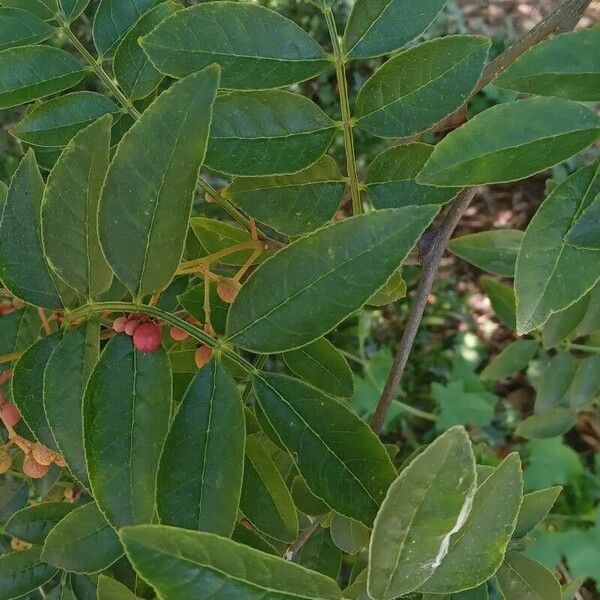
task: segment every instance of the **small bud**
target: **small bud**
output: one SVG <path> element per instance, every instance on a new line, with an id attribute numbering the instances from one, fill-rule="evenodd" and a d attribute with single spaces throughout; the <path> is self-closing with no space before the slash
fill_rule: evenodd
<path id="1" fill-rule="evenodd" d="M 16 538 L 11 539 L 11 547 L 13 550 L 18 552 L 23 551 L 31 547 L 31 545 L 26 542 L 23 541 Z"/>
<path id="2" fill-rule="evenodd" d="M 188 339 L 189 338 L 189 334 L 183 330 L 177 327 L 173 326 L 170 330 L 170 337 L 176 342 L 182 342 Z"/>
<path id="3" fill-rule="evenodd" d="M 13 427 L 19 423 L 21 419 L 21 415 L 18 409 L 14 404 L 10 403 L 4 403 L 0 408 L 0 416 L 6 425 Z"/>
<path id="4" fill-rule="evenodd" d="M 225 278 L 219 280 L 217 287 L 217 292 L 220 298 L 225 302 L 229 304 L 233 303 L 239 292 L 241 286 L 236 280 Z"/>
<path id="5" fill-rule="evenodd" d="M 11 468 L 12 464 L 12 456 L 9 451 L 5 448 L 0 448 L 0 474 L 4 474 Z"/>
<path id="6" fill-rule="evenodd" d="M 202 369 L 210 360 L 213 352 L 212 349 L 206 346 L 201 346 L 196 349 L 195 355 L 195 362 L 198 369 Z"/>
<path id="7" fill-rule="evenodd" d="M 148 322 L 140 325 L 135 331 L 133 337 L 134 345 L 137 350 L 144 353 L 154 353 L 160 348 L 162 337 L 162 329 L 157 323 Z"/>
<path id="8" fill-rule="evenodd" d="M 27 454 L 24 459 L 23 464 L 23 473 L 32 479 L 41 479 L 47 474 L 49 470 L 49 466 L 40 464 L 33 458 L 32 454 Z"/>
<path id="9" fill-rule="evenodd" d="M 48 449 L 44 446 L 38 442 L 33 444 L 31 448 L 31 454 L 34 460 L 39 464 L 43 466 L 50 466 L 54 461 L 54 454 Z"/>
<path id="10" fill-rule="evenodd" d="M 138 320 L 134 318 L 128 318 L 124 328 L 124 332 L 129 336 L 133 336 L 133 335 L 140 324 Z"/>
<path id="11" fill-rule="evenodd" d="M 63 456 L 59 454 L 54 454 L 53 459 L 57 467 L 61 468 L 65 468 L 67 465 L 65 460 Z"/>
<path id="12" fill-rule="evenodd" d="M 115 320 L 113 324 L 113 328 L 115 332 L 120 333 L 124 332 L 128 319 L 127 317 L 120 317 Z"/>

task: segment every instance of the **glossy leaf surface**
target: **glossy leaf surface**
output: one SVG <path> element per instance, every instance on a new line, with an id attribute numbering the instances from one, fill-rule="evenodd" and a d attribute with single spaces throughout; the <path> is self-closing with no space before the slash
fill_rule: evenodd
<path id="1" fill-rule="evenodd" d="M 298 469 L 312 492 L 337 512 L 370 526 L 389 486 L 395 478 L 395 471 L 385 449 L 366 424 L 353 414 L 342 404 L 309 385 L 287 376 L 270 374 L 263 374 L 254 378 L 254 390 L 261 409 L 280 441 L 295 458 Z"/>
<path id="2" fill-rule="evenodd" d="M 72 139 L 75 134 L 106 114 L 116 114 L 119 110 L 117 105 L 108 97 L 98 93 L 89 91 L 81 91 L 67 94 L 51 99 L 29 110 L 24 119 L 16 125 L 12 132 L 20 140 L 35 145 L 52 147 L 65 145 Z"/>
<path id="3" fill-rule="evenodd" d="M 335 581 L 277 557 L 270 556 L 227 539 L 207 533 L 187 531 L 158 526 L 126 527 L 120 534 L 128 555 L 137 571 L 155 588 L 164 600 L 196 600 L 202 594 L 211 596 L 215 600 L 229 600 L 237 596 L 246 600 L 337 600 L 341 599 L 341 593 Z"/>
<path id="4" fill-rule="evenodd" d="M 408 137 L 424 131 L 461 107 L 471 94 L 482 73 L 491 41 L 481 36 L 463 36 L 455 35 L 429 41 L 398 54 L 382 66 L 361 88 L 356 103 L 357 127 L 379 137 L 392 138 Z"/>
<path id="5" fill-rule="evenodd" d="M 211 532 L 228 537 L 232 532 L 236 521 L 243 474 L 245 429 L 242 401 L 234 381 L 220 363 L 213 358 L 202 370 L 197 372 L 185 394 L 170 429 L 161 458 L 158 481 L 157 509 L 160 520 L 164 524 Z"/>
<path id="6" fill-rule="evenodd" d="M 83 297 L 89 299 L 96 298 L 110 287 L 113 275 L 103 255 L 98 236 L 98 205 L 102 186 L 108 167 L 109 159 L 111 116 L 104 116 L 75 136 L 64 150 L 48 177 L 42 203 L 42 235 L 45 257 L 58 276 Z M 64 218 L 68 213 L 69 219 Z"/>
<path id="7" fill-rule="evenodd" d="M 69 53 L 60 49 L 45 45 L 39 46 L 22 46 L 5 50 L 0 53 L 0 109 L 12 107 L 65 90 L 73 86 L 83 79 L 87 72 L 77 60 Z"/>
<path id="8" fill-rule="evenodd" d="M 29 11 L 18 8 L 0 8 L 0 51 L 8 48 L 38 43 L 46 39 L 55 33 L 55 29 Z"/>
<path id="9" fill-rule="evenodd" d="M 33 544 L 43 544 L 48 534 L 54 526 L 77 507 L 67 502 L 42 502 L 42 503 L 24 508 L 14 513 L 5 526 L 5 531 L 10 535 L 23 541 Z"/>
<path id="10" fill-rule="evenodd" d="M 325 69 L 329 62 L 322 48 L 296 24 L 272 10 L 254 4 L 229 2 L 203 4 L 180 11 L 159 26 L 143 39 L 142 46 L 154 64 L 161 72 L 174 77 L 184 77 L 213 63 L 218 63 L 223 71 L 222 86 L 229 89 L 260 89 L 281 87 L 311 78 Z M 219 34 L 206 36 L 205 31 L 218 30 Z"/>
<path id="11" fill-rule="evenodd" d="M 431 157 L 416 180 L 421 183 L 445 187 L 490 184 L 516 181 L 550 168 L 582 150 L 595 141 L 600 135 L 600 119 L 586 107 L 572 101 L 556 98 L 535 98 L 495 106 L 481 113 L 451 133 L 437 145 Z"/>
<path id="12" fill-rule="evenodd" d="M 228 338 L 242 348 L 257 352 L 277 352 L 298 348 L 319 338 L 360 307 L 377 291 L 381 288 L 397 269 L 437 211 L 436 205 L 378 211 L 365 216 L 355 217 L 309 235 L 282 250 L 256 270 L 242 288 L 230 310 L 227 327 Z M 354 281 L 351 290 L 344 283 L 349 277 Z"/>
<path id="13" fill-rule="evenodd" d="M 172 379 L 168 357 L 163 348 L 153 354 L 143 354 L 134 349 L 131 337 L 120 335 L 110 340 L 104 349 L 87 385 L 84 401 L 84 435 L 87 467 L 94 496 L 100 508 L 112 525 L 119 527 L 129 524 L 151 522 L 155 511 L 156 475 L 160 455 L 169 425 Z"/>
<path id="14" fill-rule="evenodd" d="M 389 490 L 376 519 L 370 546 L 369 576 L 368 585 L 369 595 L 376 600 L 393 600 L 418 588 L 433 574 L 448 552 L 451 536 L 461 530 L 470 512 L 476 487 L 475 459 L 467 433 L 463 428 L 452 428 L 430 445 L 405 468 Z"/>
<path id="15" fill-rule="evenodd" d="M 0 556 L 0 596 L 7 599 L 18 598 L 26 595 L 48 582 L 57 574 L 58 568 L 40 561 L 41 548 L 33 547 L 20 552 L 14 552 Z"/>
<path id="16" fill-rule="evenodd" d="M 182 256 L 195 187 L 205 151 L 211 117 L 211 109 L 219 79 L 218 68 L 212 67 L 178 82 L 161 95 L 144 113 L 140 120 L 128 131 L 120 142 L 104 183 L 98 218 L 100 238 L 106 257 L 117 276 L 136 297 L 162 291 L 170 282 Z"/>
<path id="17" fill-rule="evenodd" d="M 562 97 L 580 101 L 600 101 L 600 31 L 592 29 L 566 33 L 553 37 L 534 46 L 522 56 L 493 82 L 500 87 L 528 94 Z"/>
<path id="18" fill-rule="evenodd" d="M 552 314 L 561 310 L 577 301 L 593 287 L 600 278 L 600 254 L 596 251 L 575 248 L 564 241 L 576 218 L 592 201 L 600 191 L 600 168 L 593 164 L 576 172 L 556 187 L 544 202 L 530 223 L 522 244 L 517 263 L 516 275 L 517 323 L 519 333 L 526 333 L 545 323 Z"/>
<path id="19" fill-rule="evenodd" d="M 420 35 L 430 25 L 445 6 L 447 0 L 424 0 L 416 4 L 410 0 L 357 0 L 348 21 L 343 41 L 345 50 L 349 58 L 366 58 L 380 56 L 394 51 L 404 46 Z"/>
<path id="20" fill-rule="evenodd" d="M 310 166 L 323 156 L 332 142 L 335 131 L 335 124 L 317 105 L 304 96 L 281 90 L 263 91 L 231 92 L 218 96 L 215 104 L 209 144 L 206 159 L 207 166 L 222 173 L 241 176 L 260 176 L 296 173 Z"/>
<path id="21" fill-rule="evenodd" d="M 44 545 L 42 557 L 47 562 L 67 571 L 78 573 L 93 573 L 106 569 L 116 561 L 124 553 L 119 539 L 115 531 L 106 520 L 94 502 L 91 502 L 75 509 L 54 527 L 48 536 Z"/>
<path id="22" fill-rule="evenodd" d="M 505 600 L 560 600 L 562 596 L 560 584 L 554 574 L 544 566 L 520 553 L 510 552 L 497 574 L 497 579 L 500 589 Z"/>

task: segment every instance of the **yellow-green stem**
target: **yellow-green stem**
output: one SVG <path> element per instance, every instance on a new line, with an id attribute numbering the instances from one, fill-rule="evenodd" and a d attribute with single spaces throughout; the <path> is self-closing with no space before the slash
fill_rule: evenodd
<path id="1" fill-rule="evenodd" d="M 330 9 L 324 9 L 324 13 L 332 43 L 341 108 L 344 142 L 346 156 L 347 172 L 349 179 L 352 201 L 353 214 L 357 215 L 362 213 L 362 206 L 355 151 L 354 142 L 353 126 L 354 124 L 350 109 L 349 94 L 345 66 L 345 57 L 340 44 L 337 30 L 333 13 Z"/>

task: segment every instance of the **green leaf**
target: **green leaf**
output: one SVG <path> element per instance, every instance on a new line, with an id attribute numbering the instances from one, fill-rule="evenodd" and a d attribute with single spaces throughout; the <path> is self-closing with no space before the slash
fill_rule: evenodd
<path id="1" fill-rule="evenodd" d="M 461 529 L 451 537 L 448 553 L 432 576 L 421 589 L 425 592 L 439 594 L 463 591 L 479 586 L 490 578 L 502 564 L 509 541 L 514 531 L 521 504 L 523 480 L 519 455 L 514 453 L 506 458 L 494 472 L 478 487 L 469 516 Z"/>
<path id="2" fill-rule="evenodd" d="M 51 20 L 54 16 L 56 6 L 55 4 L 55 0 L 0 0 L 0 4 L 5 7 L 16 8 L 25 10 L 44 20 Z"/>
<path id="3" fill-rule="evenodd" d="M 548 569 L 539 563 L 517 552 L 509 552 L 497 575 L 497 581 L 503 596 L 504 600 L 561 600 L 562 595 L 560 585 L 554 574 Z"/>
<path id="4" fill-rule="evenodd" d="M 579 336 L 589 335 L 600 330 L 600 285 L 596 285 L 589 294 L 589 300 L 585 316 L 579 324 L 576 333 Z"/>
<path id="5" fill-rule="evenodd" d="M 395 478 L 395 471 L 385 449 L 367 425 L 347 409 L 344 405 L 305 383 L 287 376 L 263 373 L 255 376 L 253 381 L 256 398 L 267 421 L 294 459 L 300 473 L 313 493 L 335 511 L 370 526 L 389 486 Z"/>
<path id="6" fill-rule="evenodd" d="M 542 335 L 543 345 L 545 349 L 551 349 L 559 345 L 560 343 L 574 335 L 577 328 L 585 316 L 591 298 L 591 294 L 587 294 L 566 309 L 552 315 L 550 317 L 543 326 Z"/>
<path id="7" fill-rule="evenodd" d="M 82 407 L 85 387 L 92 369 L 99 355 L 100 335 L 100 327 L 98 321 L 92 320 L 77 328 L 65 331 L 62 338 L 51 354 L 44 373 L 43 392 L 43 404 L 48 423 L 58 447 L 64 457 L 73 476 L 84 486 L 89 489 L 89 482 L 86 464 L 83 436 Z"/>
<path id="8" fill-rule="evenodd" d="M 104 575 L 100 575 L 98 581 L 97 600 L 139 600 L 126 586 L 111 578 Z"/>
<path id="9" fill-rule="evenodd" d="M 252 238 L 250 232 L 246 230 L 228 223 L 204 217 L 193 217 L 190 221 L 191 228 L 203 249 L 209 256 L 240 244 L 251 242 Z M 249 249 L 229 254 L 220 258 L 219 262 L 226 265 L 237 266 L 243 266 L 253 253 L 253 249 Z M 257 259 L 257 263 L 264 259 L 264 256 Z"/>
<path id="10" fill-rule="evenodd" d="M 543 171 L 565 160 L 593 143 L 600 134 L 600 120 L 592 111 L 578 103 L 558 98 L 535 98 L 498 105 L 482 112 L 443 139 L 436 147 L 431 157 L 417 178 L 418 183 L 448 187 L 469 186 L 516 181 Z"/>
<path id="11" fill-rule="evenodd" d="M 10 553 L 0 557 L 0 597 L 8 599 L 17 598 L 29 594 L 52 579 L 59 572 L 55 567 L 44 563 L 40 561 L 41 548 L 33 547 L 23 551 Z"/>
<path id="12" fill-rule="evenodd" d="M 459 193 L 459 189 L 447 189 L 421 185 L 415 182 L 415 178 L 423 167 L 433 151 L 434 147 L 423 143 L 411 143 L 390 148 L 379 155 L 369 164 L 366 182 L 367 192 L 375 209 L 379 209 L 403 207 L 412 205 L 435 204 L 444 204 L 450 201 Z"/>
<path id="13" fill-rule="evenodd" d="M 537 392 L 536 403 L 536 413 L 543 413 L 560 405 L 573 381 L 577 368 L 577 361 L 570 353 L 564 352 L 560 352 L 551 357 L 547 362 L 538 380 L 534 381 L 534 386 Z"/>
<path id="14" fill-rule="evenodd" d="M 582 101 L 600 101 L 600 31 L 590 30 L 583 30 L 558 35 L 532 47 L 494 81 L 497 86 L 523 93 L 546 96 L 556 96 Z"/>
<path id="15" fill-rule="evenodd" d="M 109 289 L 113 275 L 102 253 L 97 228 L 99 198 L 109 162 L 111 115 L 106 115 L 77 134 L 66 147 L 48 177 L 42 203 L 42 239 L 46 258 L 57 275 L 84 298 L 93 300 Z M 65 219 L 67 213 L 70 219 Z"/>
<path id="16" fill-rule="evenodd" d="M 437 205 L 379 211 L 349 219 L 306 236 L 280 251 L 257 269 L 243 286 L 229 312 L 227 330 L 228 338 L 239 347 L 258 353 L 281 352 L 301 347 L 321 337 L 368 301 L 371 296 L 382 287 L 398 268 L 438 210 Z M 350 290 L 345 283 L 350 277 L 354 283 Z"/>
<path id="17" fill-rule="evenodd" d="M 405 298 L 407 294 L 407 284 L 402 275 L 401 271 L 397 271 L 380 290 L 370 297 L 367 303 L 368 306 L 379 307 L 386 306 Z"/>
<path id="18" fill-rule="evenodd" d="M 170 283 L 182 257 L 195 187 L 205 151 L 211 117 L 211 110 L 219 80 L 218 68 L 210 67 L 173 85 L 152 104 L 121 140 L 107 174 L 102 193 L 98 218 L 100 238 L 106 257 L 117 276 L 137 298 L 162 291 Z"/>
<path id="19" fill-rule="evenodd" d="M 591 165 L 576 172 L 554 189 L 544 202 L 532 220 L 525 234 L 517 262 L 516 273 L 517 323 L 519 333 L 527 333 L 544 324 L 552 314 L 561 311 L 575 302 L 592 289 L 600 278 L 600 254 L 595 251 L 579 249 L 569 245 L 565 240 L 574 222 L 600 191 L 600 166 Z"/>
<path id="20" fill-rule="evenodd" d="M 52 309 L 62 307 L 62 302 L 43 254 L 40 230 L 40 210 L 44 184 L 31 149 L 22 160 L 12 179 L 0 222 L 0 281 L 17 297 L 36 306 Z"/>
<path id="21" fill-rule="evenodd" d="M 573 427 L 577 420 L 577 413 L 572 409 L 564 407 L 557 407 L 539 414 L 533 415 L 519 423 L 515 431 L 515 435 L 531 439 L 541 439 L 552 438 L 563 435 Z"/>
<path id="22" fill-rule="evenodd" d="M 457 425 L 469 424 L 482 428 L 490 424 L 494 414 L 498 398 L 480 383 L 476 387 L 469 384 L 468 380 L 459 379 L 450 381 L 446 386 L 434 382 L 431 389 L 433 398 L 440 406 L 440 413 L 436 422 L 437 431 L 443 431 Z"/>
<path id="23" fill-rule="evenodd" d="M 482 277 L 481 282 L 485 292 L 488 296 L 497 318 L 505 325 L 511 329 L 516 329 L 516 303 L 514 291 L 512 287 L 503 284 L 490 277 Z"/>
<path id="24" fill-rule="evenodd" d="M 240 503 L 240 511 L 249 522 L 260 532 L 272 538 L 290 543 L 296 540 L 299 528 L 297 513 L 290 493 L 287 488 L 284 480 L 273 461 L 266 450 L 256 438 L 248 437 L 246 441 L 246 456 L 244 466 L 244 479 Z"/>
<path id="25" fill-rule="evenodd" d="M 86 388 L 84 403 L 84 435 L 87 466 L 94 498 L 110 523 L 116 527 L 152 521 L 155 507 L 156 477 L 161 450 L 168 430 L 170 416 L 172 376 L 167 355 L 162 348 L 154 354 L 143 354 L 134 349 L 132 339 L 126 335 L 117 335 L 106 345 L 92 373 Z"/>
<path id="26" fill-rule="evenodd" d="M 70 23 L 76 19 L 82 14 L 89 4 L 90 0 L 55 0 L 62 14 L 67 22 Z"/>
<path id="27" fill-rule="evenodd" d="M 391 486 L 377 516 L 370 545 L 370 551 L 368 588 L 369 596 L 375 600 L 391 600 L 414 591 L 427 581 L 441 564 L 447 554 L 452 536 L 461 530 L 471 510 L 476 488 L 475 460 L 468 435 L 464 428 L 455 427 L 447 431 L 412 461 Z"/>
<path id="28" fill-rule="evenodd" d="M 118 535 L 93 501 L 75 509 L 56 525 L 48 535 L 43 548 L 42 556 L 43 560 L 64 570 L 76 573 L 94 573 L 108 568 L 122 556 L 123 550 Z"/>
<path id="29" fill-rule="evenodd" d="M 600 392 L 600 356 L 593 356 L 580 360 L 572 381 L 562 400 L 566 404 L 575 409 L 581 408 L 592 401 L 596 395 Z"/>
<path id="30" fill-rule="evenodd" d="M 298 509 L 307 515 L 318 516 L 324 515 L 330 512 L 329 508 L 321 499 L 316 497 L 309 489 L 304 479 L 300 476 L 296 476 L 292 482 L 291 491 L 294 502 Z M 341 518 L 347 518 L 340 515 Z M 358 524 L 363 528 L 362 524 Z"/>
<path id="31" fill-rule="evenodd" d="M 222 86 L 227 89 L 261 89 L 281 87 L 311 78 L 322 72 L 330 64 L 323 48 L 296 24 L 270 9 L 250 3 L 219 2 L 202 4 L 178 12 L 160 25 L 142 40 L 142 46 L 158 70 L 173 77 L 184 77 L 213 63 L 218 63 L 223 71 Z"/>
<path id="32" fill-rule="evenodd" d="M 188 313 L 199 321 L 203 322 L 205 318 L 204 309 L 204 282 L 189 288 L 185 293 L 178 296 L 178 300 L 180 304 Z M 209 286 L 210 288 L 209 292 L 211 309 L 211 322 L 213 327 L 218 335 L 222 335 L 225 333 L 226 319 L 229 308 L 229 304 L 225 303 L 218 295 L 216 282 L 210 282 Z"/>
<path id="33" fill-rule="evenodd" d="M 26 114 L 25 118 L 10 132 L 19 139 L 30 144 L 50 147 L 66 145 L 76 133 L 83 129 L 104 115 L 119 113 L 119 108 L 111 99 L 99 93 L 87 91 L 81 91 L 59 96 L 35 107 Z"/>
<path id="34" fill-rule="evenodd" d="M 100 57 L 107 58 L 113 55 L 120 40 L 123 36 L 147 10 L 157 3 L 157 0 L 130 0 L 126 2 L 119 0 L 101 0 L 96 11 L 93 24 L 93 35 L 94 43 Z"/>
<path id="35" fill-rule="evenodd" d="M 422 34 L 435 19 L 445 6 L 447 0 L 424 0 L 416 4 L 410 0 L 357 0 L 348 21 L 344 35 L 343 45 L 348 58 L 370 58 L 390 53 L 404 46 Z"/>
<path id="36" fill-rule="evenodd" d="M 371 533 L 369 529 L 361 523 L 337 513 L 333 513 L 330 526 L 330 531 L 332 539 L 335 545 L 346 554 L 355 555 L 368 546 Z"/>
<path id="37" fill-rule="evenodd" d="M 244 455 L 245 424 L 242 401 L 235 382 L 217 360 L 213 359 L 201 370 L 197 372 L 184 396 L 170 429 L 161 458 L 158 477 L 157 508 L 161 523 L 211 532 L 230 537 L 236 521 L 243 475 Z"/>
<path id="38" fill-rule="evenodd" d="M 268 555 L 224 538 L 209 533 L 181 530 L 160 526 L 125 527 L 121 532 L 121 538 L 134 567 L 144 580 L 154 587 L 163 600 L 196 600 L 203 595 L 210 595 L 212 600 L 230 600 L 235 597 L 251 600 L 277 600 L 284 597 L 288 600 L 341 600 L 341 591 L 333 580 L 280 558 Z"/>
<path id="39" fill-rule="evenodd" d="M 560 484 L 565 485 L 580 477 L 585 473 L 578 455 L 573 449 L 563 443 L 561 437 L 543 440 L 534 440 L 527 443 L 528 458 L 525 473 L 525 485 L 527 490 L 535 490 Z"/>
<path id="40" fill-rule="evenodd" d="M 10 481 L 3 481 L 0 487 L 0 519 L 7 520 L 17 511 L 27 505 L 30 492 L 30 486 L 28 482 Z"/>
<path id="41" fill-rule="evenodd" d="M 0 109 L 16 106 L 68 89 L 82 80 L 88 71 L 69 53 L 54 47 L 43 45 L 41 46 L 24 46 L 8 49 L 0 52 Z"/>
<path id="42" fill-rule="evenodd" d="M 598 228 L 600 221 L 600 195 L 599 193 L 579 217 L 565 238 L 567 243 L 580 248 L 596 250 L 600 250 L 600 236 L 598 233 Z"/>
<path id="43" fill-rule="evenodd" d="M 55 28 L 50 26 L 31 12 L 17 8 L 0 8 L 0 51 L 17 46 L 22 46 L 38 43 L 50 37 L 56 32 Z"/>
<path id="44" fill-rule="evenodd" d="M 325 575 L 334 579 L 338 578 L 342 563 L 342 554 L 340 550 L 334 543 L 332 539 L 330 529 L 319 527 L 307 541 L 303 546 L 299 554 L 298 559 L 299 564 L 307 568 Z"/>
<path id="45" fill-rule="evenodd" d="M 350 398 L 354 393 L 354 381 L 352 372 L 346 360 L 333 344 L 323 337 L 308 345 L 293 351 L 287 352 L 282 356 L 287 367 L 296 375 L 314 386 L 330 395 L 342 398 Z"/>
<path id="46" fill-rule="evenodd" d="M 32 307 L 26 307 L 20 310 L 14 311 L 0 318 L 0 354 L 2 356 L 16 352 L 21 352 L 28 348 L 39 338 L 41 325 L 37 310 Z M 0 374 L 10 368 L 10 364 L 0 365 Z"/>
<path id="47" fill-rule="evenodd" d="M 66 502 L 42 502 L 42 503 L 24 508 L 14 513 L 5 525 L 5 532 L 15 538 L 33 544 L 43 544 L 48 534 L 54 526 L 76 508 L 73 504 Z"/>
<path id="48" fill-rule="evenodd" d="M 43 381 L 44 371 L 51 355 L 61 339 L 62 332 L 59 332 L 42 338 L 23 353 L 15 365 L 12 381 L 12 387 L 13 401 L 19 409 L 24 420 L 38 441 L 48 448 L 57 451 L 58 449 L 44 411 L 43 400 Z"/>
<path id="49" fill-rule="evenodd" d="M 442 596 L 435 594 L 424 594 L 421 600 L 487 600 L 489 599 L 487 584 L 482 585 L 470 590 Z"/>
<path id="50" fill-rule="evenodd" d="M 560 495 L 563 489 L 561 486 L 535 491 L 524 495 L 523 500 L 513 538 L 518 539 L 522 538 L 529 533 L 540 523 L 544 520 Z"/>
<path id="51" fill-rule="evenodd" d="M 506 347 L 482 372 L 480 376 L 482 380 L 496 381 L 513 375 L 517 372 L 527 367 L 540 348 L 539 342 L 534 340 L 517 340 Z"/>
<path id="52" fill-rule="evenodd" d="M 219 95 L 214 105 L 214 112 L 206 160 L 206 165 L 218 172 L 241 176 L 260 176 L 296 173 L 312 165 L 327 151 L 335 135 L 336 125 L 318 106 L 306 97 L 282 90 L 231 92 Z"/>
<path id="53" fill-rule="evenodd" d="M 375 136 L 387 138 L 399 138 L 413 136 L 428 129 L 461 107 L 471 95 L 482 73 L 491 43 L 489 39 L 482 36 L 466 36 L 455 35 L 424 42 L 397 55 L 383 65 L 362 87 L 356 101 L 357 127 Z"/>
<path id="54" fill-rule="evenodd" d="M 296 236 L 315 230 L 330 221 L 338 210 L 343 199 L 346 188 L 346 183 L 335 161 L 330 156 L 324 156 L 308 169 L 295 174 L 281 176 L 236 178 L 225 192 L 226 196 L 247 214 L 285 235 Z"/>
<path id="55" fill-rule="evenodd" d="M 165 19 L 175 12 L 175 5 L 170 2 L 162 2 L 145 13 L 123 38 L 116 50 L 113 62 L 114 73 L 118 83 L 127 96 L 132 100 L 139 100 L 147 97 L 158 87 L 164 77 L 153 65 L 139 44 L 139 39 L 150 32 Z"/>
<path id="56" fill-rule="evenodd" d="M 503 277 L 514 277 L 516 260 L 525 234 L 519 230 L 507 229 L 498 229 L 489 231 L 468 234 L 450 241 L 448 247 L 451 252 L 457 256 L 485 271 Z"/>

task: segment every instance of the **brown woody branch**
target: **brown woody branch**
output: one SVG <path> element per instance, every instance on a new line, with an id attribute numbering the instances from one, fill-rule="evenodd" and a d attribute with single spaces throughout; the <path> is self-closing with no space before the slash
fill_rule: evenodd
<path id="1" fill-rule="evenodd" d="M 452 202 L 443 214 L 441 224 L 424 235 L 420 243 L 423 272 L 394 363 L 375 412 L 371 421 L 371 428 L 377 433 L 381 432 L 388 412 L 396 395 L 417 335 L 439 266 L 451 236 L 471 202 L 475 194 L 475 190 L 465 190 Z M 533 45 L 558 32 L 570 30 L 574 28 L 592 0 L 566 0 L 551 14 L 488 65 L 477 87 L 477 92 L 482 89 Z M 456 113 L 437 126 L 436 130 L 445 129 L 444 123 L 456 123 Z"/>

